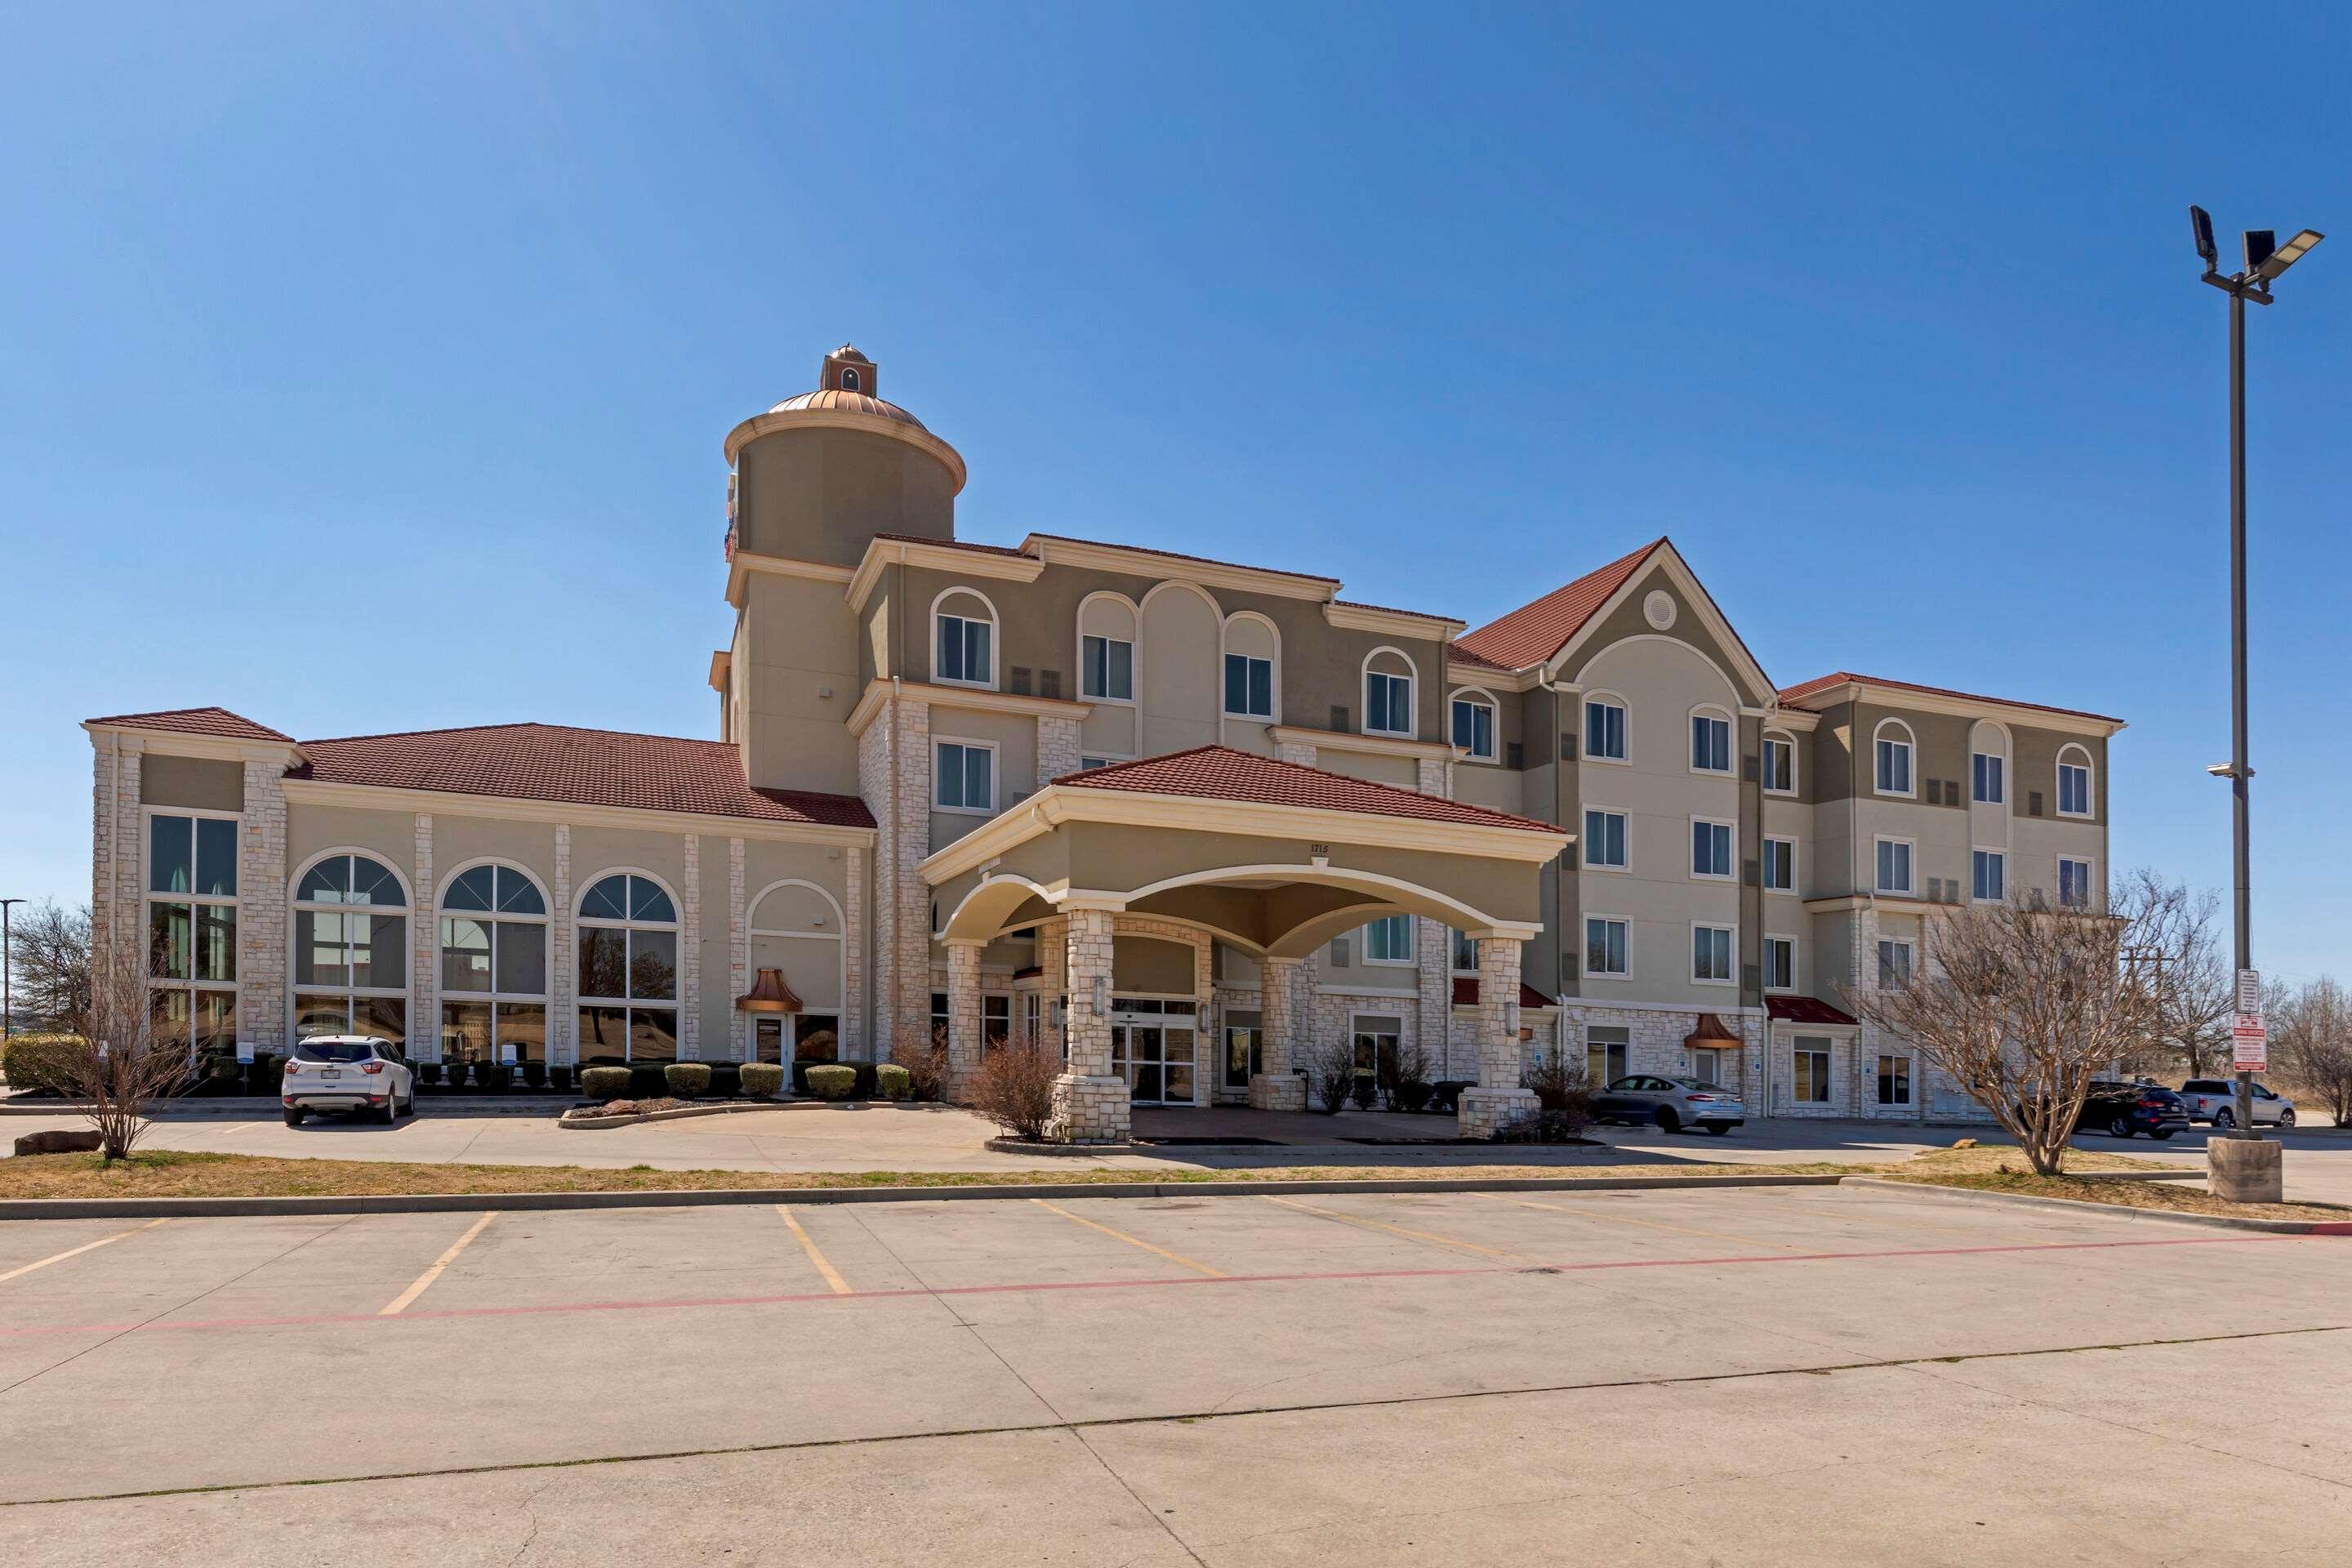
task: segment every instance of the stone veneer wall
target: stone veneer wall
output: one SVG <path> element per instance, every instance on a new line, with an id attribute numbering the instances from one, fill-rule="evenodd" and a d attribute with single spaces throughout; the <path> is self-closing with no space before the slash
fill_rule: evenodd
<path id="1" fill-rule="evenodd" d="M 578 1026 L 576 933 L 571 918 L 573 912 L 570 825 L 559 824 L 555 828 L 549 986 L 550 1010 L 544 1049 L 550 1064 L 576 1064 Z"/>
<path id="2" fill-rule="evenodd" d="M 144 942 L 141 932 L 143 848 L 141 831 L 142 754 L 138 743 L 110 735 L 102 737 L 94 755 L 92 954 L 111 954 L 116 963 L 144 965 Z"/>
<path id="3" fill-rule="evenodd" d="M 282 788 L 283 762 L 275 759 L 246 762 L 238 889 L 238 1037 L 273 1054 L 285 1050 L 288 1006 L 287 980 L 290 934 L 288 923 L 287 808 Z"/>
<path id="4" fill-rule="evenodd" d="M 1064 717 L 1042 715 L 1036 720 L 1036 750 L 1035 784 L 1040 789 L 1056 777 L 1079 771 L 1082 765 L 1080 729 L 1076 720 Z"/>
<path id="5" fill-rule="evenodd" d="M 434 823 L 431 814 L 420 813 L 414 816 L 413 888 L 411 927 L 412 952 L 411 1003 L 407 1028 L 410 1057 L 415 1061 L 440 1061 L 437 1022 L 439 984 L 437 895 L 435 876 Z"/>
<path id="6" fill-rule="evenodd" d="M 701 986 L 701 957 L 700 836 L 689 834 L 683 836 L 683 881 L 679 931 L 677 1054 L 680 1060 L 701 1060 L 701 1024 L 704 1000 Z"/>
<path id="7" fill-rule="evenodd" d="M 732 1005 L 750 988 L 750 940 L 748 924 L 745 841 L 740 837 L 729 838 L 729 999 L 728 1058 L 738 1062 L 749 1059 L 749 1016 Z M 851 907 L 842 938 L 853 952 L 865 939 L 855 905 Z M 848 1016 L 845 1016 L 842 1040 L 855 1044 L 861 1037 L 850 1029 Z M 842 998 L 845 1015 L 853 991 Z"/>

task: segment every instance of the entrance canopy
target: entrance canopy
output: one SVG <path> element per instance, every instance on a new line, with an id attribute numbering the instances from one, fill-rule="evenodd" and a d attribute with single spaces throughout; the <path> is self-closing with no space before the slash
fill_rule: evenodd
<path id="1" fill-rule="evenodd" d="M 1062 777 L 921 863 L 941 914 L 940 940 L 973 943 L 1082 908 L 1147 914 L 1200 928 L 1256 956 L 1298 958 L 1367 921 L 1401 911 L 1423 915 L 1475 937 L 1524 941 L 1539 932 L 1538 871 L 1571 842 L 1565 831 L 1535 820 L 1213 745 Z"/>

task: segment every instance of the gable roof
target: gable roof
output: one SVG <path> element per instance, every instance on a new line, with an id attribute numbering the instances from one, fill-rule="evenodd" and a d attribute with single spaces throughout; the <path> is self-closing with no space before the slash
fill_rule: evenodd
<path id="1" fill-rule="evenodd" d="M 104 717 L 86 721 L 86 724 L 197 734 L 229 739 L 292 743 L 292 737 L 220 707 L 205 707 Z"/>
<path id="2" fill-rule="evenodd" d="M 1978 694 L 1840 670 L 1778 691 L 1779 700 L 1786 705 L 1801 705 L 1807 700 L 1843 685 L 1854 684 L 2051 713 L 2121 726 L 2126 721 L 2113 716 Z"/>
<path id="3" fill-rule="evenodd" d="M 1552 824 L 1212 744 L 1055 777 L 1051 784 L 1065 788 L 1112 790 L 1302 807 L 1555 834 L 1562 831 Z"/>
<path id="4" fill-rule="evenodd" d="M 288 771 L 289 779 L 518 799 L 740 817 L 761 821 L 870 828 L 876 824 L 862 801 L 853 795 L 755 788 L 746 783 L 737 748 L 730 743 L 526 722 L 331 739 L 302 742 L 303 763 Z"/>
<path id="5" fill-rule="evenodd" d="M 1451 647 L 1513 670 L 1544 663 L 1555 656 L 1668 540 L 1664 536 L 1456 639 Z"/>

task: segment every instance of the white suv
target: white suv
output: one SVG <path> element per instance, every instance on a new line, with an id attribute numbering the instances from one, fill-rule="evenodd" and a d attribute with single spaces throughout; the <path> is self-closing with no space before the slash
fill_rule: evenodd
<path id="1" fill-rule="evenodd" d="M 2235 1127 L 2235 1080 L 2210 1079 L 2188 1080 L 2179 1091 L 2188 1105 L 2192 1121 L 2210 1121 L 2218 1131 Z M 2252 1086 L 2252 1108 L 2254 1125 L 2274 1124 L 2283 1129 L 2293 1129 L 2296 1121 L 2294 1103 L 2258 1082 Z"/>
<path id="2" fill-rule="evenodd" d="M 299 1041 L 287 1062 L 281 1082 L 281 1100 L 286 1126 L 299 1126 L 310 1111 L 365 1113 L 387 1124 L 414 1112 L 414 1075 L 383 1041 L 367 1037 L 322 1035 Z"/>

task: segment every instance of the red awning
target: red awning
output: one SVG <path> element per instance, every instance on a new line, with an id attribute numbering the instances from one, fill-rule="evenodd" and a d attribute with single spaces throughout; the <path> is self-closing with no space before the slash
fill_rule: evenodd
<path id="1" fill-rule="evenodd" d="M 1455 1006 L 1475 1006 L 1479 997 L 1479 981 L 1474 977 L 1455 976 L 1452 982 L 1452 1004 Z M 1519 1005 L 1523 1009 L 1553 1010 L 1557 1004 L 1523 981 L 1519 986 Z"/>
<path id="2" fill-rule="evenodd" d="M 1773 996 L 1767 999 L 1769 1016 L 1775 1020 L 1806 1024 L 1844 1026 L 1856 1026 L 1859 1020 L 1838 1008 L 1816 998 L 1801 996 Z"/>

